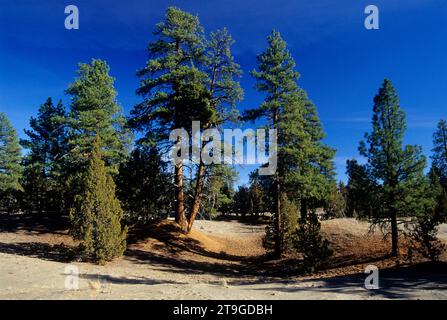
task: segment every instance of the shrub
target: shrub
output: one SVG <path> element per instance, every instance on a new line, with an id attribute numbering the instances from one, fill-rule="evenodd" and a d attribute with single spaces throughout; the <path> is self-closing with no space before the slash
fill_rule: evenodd
<path id="1" fill-rule="evenodd" d="M 123 229 L 121 225 L 121 221 L 123 213 L 120 203 L 115 194 L 115 185 L 112 178 L 106 171 L 105 165 L 101 157 L 99 138 L 97 135 L 94 144 L 94 148 L 89 161 L 86 172 L 78 176 L 83 187 L 81 193 L 75 196 L 75 206 L 70 211 L 70 218 L 72 225 L 71 232 L 75 238 L 81 240 L 81 249 L 88 257 L 101 264 L 123 254 L 126 247 L 126 239 L 127 227 Z"/>
<path id="2" fill-rule="evenodd" d="M 315 211 L 311 211 L 305 216 L 300 218 L 299 222 L 299 226 L 297 230 L 297 234 L 295 246 L 303 255 L 305 271 L 312 272 L 320 268 L 325 265 L 332 254 L 332 251 L 329 247 L 329 242 L 321 236 L 320 232 L 321 226 Z"/>

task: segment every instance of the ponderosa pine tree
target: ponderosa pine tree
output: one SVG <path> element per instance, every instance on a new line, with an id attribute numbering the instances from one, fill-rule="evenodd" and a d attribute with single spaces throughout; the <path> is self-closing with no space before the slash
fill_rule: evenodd
<path id="1" fill-rule="evenodd" d="M 168 142 L 170 132 L 175 129 L 190 128 L 192 120 L 200 120 L 200 113 L 206 114 L 205 110 L 209 110 L 209 97 L 205 97 L 205 74 L 196 67 L 204 61 L 204 45 L 203 30 L 197 17 L 174 7 L 169 7 L 166 12 L 164 21 L 157 24 L 154 33 L 158 40 L 150 43 L 148 47 L 150 58 L 145 67 L 137 73 L 142 78 L 140 86 L 137 91 L 145 100 L 133 108 L 131 123 L 133 127 L 145 133 L 148 140 L 154 140 L 159 144 Z M 183 187 L 183 162 L 179 161 L 175 166 L 175 191 L 176 221 L 185 232 L 188 224 L 185 213 L 185 199 Z M 180 136 L 177 143 L 182 143 Z"/>
<path id="2" fill-rule="evenodd" d="M 333 150 L 322 144 L 324 134 L 314 106 L 305 93 L 297 84 L 299 73 L 294 70 L 295 63 L 287 47 L 285 42 L 276 30 L 268 38 L 268 47 L 258 58 L 258 70 L 254 70 L 252 74 L 257 80 L 256 87 L 258 91 L 265 92 L 266 96 L 262 105 L 258 108 L 246 112 L 245 119 L 252 120 L 264 117 L 267 121 L 269 126 L 277 130 L 278 159 L 277 172 L 274 178 L 275 207 L 274 212 L 275 240 L 275 254 L 278 258 L 282 254 L 283 233 L 281 229 L 283 224 L 282 220 L 283 216 L 281 203 L 282 193 L 286 193 L 289 200 L 298 202 L 302 216 L 306 215 L 311 208 L 327 196 L 331 188 L 335 186 L 333 179 L 334 172 L 332 160 L 334 154 Z"/>
<path id="3" fill-rule="evenodd" d="M 22 173 L 21 158 L 21 150 L 17 134 L 10 122 L 5 113 L 0 112 L 0 208 L 3 208 L 7 210 L 12 210 L 17 209 L 17 204 L 16 193 L 22 190 L 22 186 L 20 185 L 20 181 Z"/>
<path id="4" fill-rule="evenodd" d="M 372 222 L 391 226 L 392 252 L 393 257 L 398 255 L 398 216 L 414 215 L 423 192 L 419 192 L 423 184 L 420 182 L 423 176 L 423 170 L 425 166 L 425 158 L 422 154 L 421 146 L 402 146 L 406 127 L 405 113 L 400 107 L 397 93 L 390 80 L 385 79 L 374 100 L 372 123 L 372 132 L 365 135 L 366 141 L 360 143 L 359 151 L 368 161 L 365 172 L 369 174 L 369 179 L 377 187 L 380 198 L 380 210 L 371 212 Z M 372 192 L 370 189 L 363 192 Z"/>
<path id="5" fill-rule="evenodd" d="M 324 206 L 335 191 L 336 187 L 334 166 L 333 159 L 335 155 L 335 150 L 324 144 L 322 140 L 324 139 L 325 135 L 314 104 L 310 101 L 305 92 L 301 90 L 300 94 L 301 98 L 297 100 L 297 105 L 291 104 L 286 107 L 282 131 L 284 134 L 284 156 L 288 170 L 285 176 L 285 184 L 289 193 L 289 198 L 294 199 L 299 199 L 300 217 L 303 218 L 310 212 L 315 212 L 316 208 Z M 298 106 L 304 106 L 302 109 Z"/>
<path id="6" fill-rule="evenodd" d="M 172 130 L 183 128 L 191 134 L 192 121 L 200 121 L 200 130 L 218 126 L 233 113 L 235 101 L 240 98 L 242 92 L 238 83 L 233 79 L 239 76 L 238 66 L 234 62 L 229 48 L 233 42 L 225 29 L 212 34 L 208 42 L 205 38 L 198 17 L 174 7 L 169 7 L 166 12 L 165 21 L 158 24 L 154 33 L 158 39 L 149 45 L 150 59 L 147 63 L 145 68 L 139 71 L 138 75 L 142 78 L 140 87 L 136 92 L 144 97 L 144 101 L 132 109 L 132 122 L 133 127 L 146 133 L 146 139 L 154 139 L 161 144 L 166 143 Z M 176 212 L 176 221 L 181 227 L 184 232 L 189 232 L 200 207 L 202 195 L 205 169 L 201 158 L 199 163 L 190 214 L 186 216 L 186 210 L 183 179 L 183 161 L 175 162 Z M 176 144 L 182 144 L 181 137 L 178 137 Z M 229 106 L 231 111 L 224 112 Z"/>
<path id="7" fill-rule="evenodd" d="M 95 261 L 103 263 L 123 254 L 126 247 L 126 241 L 127 227 L 122 228 L 121 223 L 123 216 L 123 212 L 120 203 L 115 194 L 115 184 L 112 177 L 107 171 L 106 167 L 101 155 L 101 144 L 99 134 L 94 138 L 92 150 L 88 156 L 88 162 L 86 170 L 78 173 L 78 177 L 82 186 L 82 192 L 76 195 L 74 200 L 75 206 L 70 209 L 71 233 L 75 239 L 81 240 L 81 247 L 84 254 Z"/>
<path id="8" fill-rule="evenodd" d="M 433 189 L 438 190 L 436 197 L 436 206 L 435 213 L 439 221 L 443 222 L 447 221 L 447 121 L 442 119 L 441 119 L 437 125 L 437 129 L 433 135 L 433 143 L 434 147 L 432 150 L 433 153 L 432 158 L 432 167 L 430 173 Z"/>
<path id="9" fill-rule="evenodd" d="M 105 61 L 93 59 L 90 63 L 80 63 L 75 81 L 71 83 L 66 91 L 71 97 L 71 104 L 67 119 L 68 126 L 67 143 L 67 152 L 63 159 L 63 169 L 66 186 L 64 199 L 68 208 L 72 206 L 73 198 L 82 192 L 81 182 L 77 180 L 77 172 L 84 172 L 88 163 L 88 158 L 92 151 L 95 136 L 99 133 L 104 161 L 107 169 L 112 175 L 116 175 L 120 164 L 127 159 L 131 138 L 130 132 L 126 127 L 126 120 L 116 99 L 116 92 L 114 86 L 114 79 L 109 74 L 109 67 Z"/>
<path id="10" fill-rule="evenodd" d="M 93 148 L 93 144 L 96 134 L 99 134 L 103 156 L 107 169 L 113 174 L 117 173 L 119 166 L 127 157 L 132 134 L 126 128 L 126 120 L 116 99 L 117 94 L 114 87 L 114 78 L 109 75 L 110 68 L 105 61 L 94 59 L 89 63 L 79 63 L 78 76 L 66 91 L 71 97 L 71 107 L 68 117 L 69 130 L 68 141 L 69 152 L 67 158 L 67 165 L 75 171 L 87 163 L 89 155 Z"/>
<path id="11" fill-rule="evenodd" d="M 429 174 L 432 187 L 433 190 L 437 190 L 435 193 L 435 199 L 436 203 L 435 214 L 439 222 L 443 222 L 447 221 L 447 121 L 441 119 L 437 125 L 437 129 L 433 135 L 433 144 L 432 167 Z"/>
<path id="12" fill-rule="evenodd" d="M 23 161 L 25 166 L 23 182 L 22 182 L 25 192 L 25 200 L 27 209 L 33 211 L 60 211 L 63 207 L 63 197 L 62 167 L 62 160 L 66 150 L 66 113 L 61 101 L 55 106 L 49 97 L 46 102 L 39 108 L 37 118 L 31 117 L 30 122 L 31 130 L 24 130 L 29 138 L 20 140 L 21 145 L 29 151 Z"/>
<path id="13" fill-rule="evenodd" d="M 241 74 L 238 64 L 235 63 L 231 51 L 231 47 L 234 41 L 226 28 L 210 33 L 210 38 L 206 41 L 204 70 L 207 76 L 207 85 L 212 115 L 208 117 L 208 121 L 201 123 L 201 129 L 218 128 L 225 122 L 230 120 L 235 121 L 238 115 L 235 104 L 243 98 L 243 91 L 238 81 Z M 205 165 L 202 159 L 202 151 L 200 156 L 194 193 L 194 198 L 188 223 L 188 231 L 190 231 L 201 205 L 202 195 L 204 180 Z M 201 151 L 204 148 L 202 144 Z"/>
<path id="14" fill-rule="evenodd" d="M 252 76 L 257 80 L 256 87 L 257 90 L 266 93 L 266 97 L 262 105 L 256 109 L 248 110 L 245 115 L 245 119 L 250 120 L 254 120 L 262 117 L 266 118 L 271 128 L 277 130 L 278 148 L 277 172 L 274 178 L 275 192 L 274 226 L 275 244 L 275 255 L 280 258 L 282 251 L 283 233 L 281 229 L 282 221 L 281 201 L 284 183 L 284 169 L 283 153 L 280 149 L 283 142 L 283 133 L 281 129 L 280 124 L 285 113 L 284 109 L 286 105 L 290 105 L 293 99 L 298 97 L 298 89 L 297 81 L 299 74 L 294 70 L 295 64 L 291 55 L 287 49 L 285 41 L 281 37 L 279 32 L 273 31 L 271 35 L 267 38 L 268 46 L 266 50 L 257 57 L 259 71 L 253 69 Z"/>

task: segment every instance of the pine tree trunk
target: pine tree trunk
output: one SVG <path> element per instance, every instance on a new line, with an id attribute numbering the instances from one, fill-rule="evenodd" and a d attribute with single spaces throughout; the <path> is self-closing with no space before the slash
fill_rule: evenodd
<path id="1" fill-rule="evenodd" d="M 181 227 L 182 231 L 186 232 L 187 228 L 187 222 L 185 214 L 184 202 L 183 181 L 183 163 L 180 161 L 175 167 L 175 176 L 176 198 L 176 216 L 175 220 Z M 180 54 L 180 44 L 177 39 L 175 45 L 176 51 L 176 55 L 179 56 Z M 174 80 L 173 88 L 177 95 L 178 93 L 178 82 Z M 179 122 L 179 117 L 176 111 L 174 118 L 177 125 Z M 181 138 L 178 136 L 177 143 L 181 143 Z"/>
<path id="2" fill-rule="evenodd" d="M 398 255 L 398 230 L 396 212 L 395 214 L 394 209 L 391 215 L 391 222 L 392 242 L 392 251 L 391 255 L 394 257 L 397 257 Z"/>
<path id="3" fill-rule="evenodd" d="M 276 186 L 276 209 L 275 216 L 276 214 L 275 221 L 275 256 L 276 258 L 280 258 L 282 254 L 282 233 L 281 226 L 282 222 L 281 211 L 281 191 L 279 177 L 277 177 Z"/>
<path id="4" fill-rule="evenodd" d="M 204 167 L 204 162 L 200 161 L 198 169 L 195 191 L 194 199 L 190 217 L 188 223 L 188 227 L 187 232 L 189 233 L 191 230 L 195 219 L 200 207 L 202 194 L 203 185 Z"/>
<path id="5" fill-rule="evenodd" d="M 185 215 L 184 204 L 183 181 L 183 163 L 179 162 L 181 163 L 175 165 L 175 176 L 176 198 L 176 216 L 175 220 L 180 226 L 183 231 L 187 231 L 187 223 Z"/>
<path id="6" fill-rule="evenodd" d="M 308 212 L 307 203 L 306 199 L 302 199 L 301 201 L 300 210 L 300 217 L 301 219 L 305 219 L 307 216 Z"/>
<path id="7" fill-rule="evenodd" d="M 394 258 L 398 256 L 398 235 L 397 214 L 395 207 L 391 207 L 390 210 L 391 229 L 392 245 L 392 249 L 391 254 Z M 398 185 L 397 180 L 394 176 L 390 180 L 393 182 L 389 185 L 391 185 L 391 189 L 392 191 L 390 195 L 390 202 L 393 206 L 396 202 L 396 186 Z"/>
<path id="8" fill-rule="evenodd" d="M 283 162 L 279 161 L 278 172 L 276 178 L 276 204 L 275 235 L 275 257 L 280 258 L 282 254 L 282 231 L 281 227 L 282 223 L 281 210 L 281 188 L 282 168 L 282 163 Z M 276 110 L 273 115 L 273 125 L 275 129 L 278 129 L 278 114 Z"/>

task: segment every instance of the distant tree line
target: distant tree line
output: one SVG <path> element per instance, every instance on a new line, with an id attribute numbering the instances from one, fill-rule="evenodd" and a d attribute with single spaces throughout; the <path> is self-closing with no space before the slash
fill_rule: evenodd
<path id="1" fill-rule="evenodd" d="M 30 119 L 30 128 L 25 131 L 27 138 L 19 141 L 17 134 L 4 113 L 0 113 L 0 210 L 5 212 L 60 213 L 70 215 L 72 236 L 81 241 L 81 248 L 86 257 L 103 263 L 124 252 L 127 226 L 165 218 L 172 212 L 180 229 L 186 233 L 190 231 L 196 218 L 213 218 L 220 214 L 234 214 L 257 217 L 267 214 L 272 219 L 266 229 L 264 243 L 278 259 L 285 251 L 296 250 L 303 253 L 305 264 L 310 270 L 323 265 L 331 253 L 328 242 L 320 234 L 320 218 L 353 217 L 367 219 L 391 233 L 393 255 L 398 255 L 399 233 L 408 231 L 417 248 L 433 261 L 439 257 L 443 247 L 436 237 L 436 226 L 445 221 L 447 204 L 447 123 L 441 119 L 435 132 L 432 167 L 427 175 L 423 173 L 426 163 L 420 146 L 404 146 L 405 114 L 400 107 L 396 91 L 389 80 L 385 80 L 374 100 L 372 130 L 359 145 L 360 154 L 367 159 L 366 165 L 350 159 L 347 164 L 348 184 L 336 183 L 333 159 L 336 151 L 323 143 L 325 135 L 315 105 L 298 83 L 299 77 L 294 60 L 279 32 L 274 30 L 267 38 L 267 47 L 257 58 L 257 67 L 250 73 L 256 81 L 256 89 L 265 98 L 259 106 L 239 114 L 237 105 L 244 97 L 239 81 L 242 72 L 230 52 L 234 41 L 226 28 L 205 34 L 197 16 L 169 6 L 163 20 L 155 26 L 154 39 L 148 46 L 149 59 L 137 74 L 141 80 L 137 92 L 142 101 L 132 108 L 129 118 L 124 117 L 107 63 L 96 59 L 80 64 L 75 79 L 65 90 L 71 101 L 68 107 L 49 98 L 39 107 L 37 116 Z M 224 165 L 208 165 L 200 158 L 197 165 L 181 162 L 171 165 L 167 158 L 170 147 L 169 134 L 173 129 L 183 128 L 192 133 L 191 121 L 200 121 L 201 130 L 212 128 L 220 130 L 225 124 L 260 120 L 278 132 L 278 164 L 276 174 L 264 177 L 256 170 L 250 174 L 249 183 L 235 188 L 237 173 L 233 167 Z M 133 132 L 138 132 L 141 138 L 134 142 Z M 323 217 L 316 211 L 323 207 Z"/>

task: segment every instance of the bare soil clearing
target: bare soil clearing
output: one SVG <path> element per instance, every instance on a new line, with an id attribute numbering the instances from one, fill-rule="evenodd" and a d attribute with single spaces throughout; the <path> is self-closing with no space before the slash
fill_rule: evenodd
<path id="1" fill-rule="evenodd" d="M 124 257 L 103 266 L 76 261 L 71 249 L 77 244 L 67 235 L 66 221 L 55 221 L 49 217 L 39 218 L 27 216 L 0 216 L 0 299 L 324 299 L 447 299 L 447 256 L 438 264 L 421 263 L 408 267 L 402 258 L 400 267 L 396 267 L 396 260 L 387 257 L 390 246 L 380 233 L 368 234 L 368 224 L 350 219 L 338 219 L 323 222 L 323 230 L 335 252 L 329 268 L 317 274 L 305 276 L 301 273 L 299 256 L 288 256 L 281 260 L 271 260 L 262 247 L 262 241 L 265 225 L 235 221 L 197 221 L 193 232 L 187 236 L 181 234 L 173 223 L 169 221 L 133 230 L 129 238 L 129 246 Z M 380 290 L 366 290 L 364 286 L 364 267 L 369 264 L 377 265 L 380 270 Z M 80 273 L 79 290 L 66 290 L 64 286 L 66 278 L 65 269 L 68 264 L 78 266 Z M 447 241 L 447 225 L 442 225 L 439 235 Z"/>

